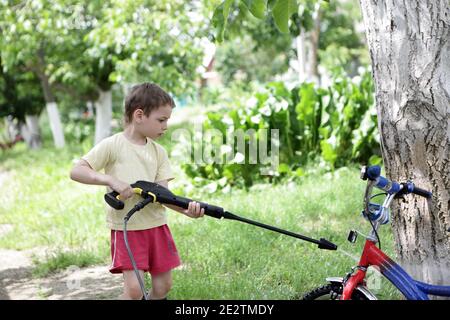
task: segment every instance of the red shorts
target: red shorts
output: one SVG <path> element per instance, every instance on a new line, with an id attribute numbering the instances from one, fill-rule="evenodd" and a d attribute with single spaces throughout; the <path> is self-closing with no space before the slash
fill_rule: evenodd
<path id="1" fill-rule="evenodd" d="M 180 265 L 181 263 L 175 244 L 170 231 L 166 224 L 161 226 L 144 230 L 128 231 L 127 236 L 129 245 L 138 269 L 150 272 L 152 275 L 168 271 Z M 109 271 L 112 273 L 122 273 L 123 270 L 133 270 L 132 264 L 127 252 L 123 236 L 123 231 L 119 230 L 111 230 L 111 251 L 112 263 Z"/>

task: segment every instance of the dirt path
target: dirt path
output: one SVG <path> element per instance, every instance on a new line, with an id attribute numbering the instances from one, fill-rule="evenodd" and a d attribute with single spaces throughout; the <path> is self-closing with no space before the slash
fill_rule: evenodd
<path id="1" fill-rule="evenodd" d="M 0 248 L 0 300 L 40 300 L 44 299 L 53 300 L 80 300 L 117 299 L 122 291 L 122 277 L 119 275 L 112 275 L 108 270 L 108 266 L 95 266 L 86 268 L 70 267 L 64 271 L 44 278 L 36 278 L 32 276 L 32 271 L 33 265 L 31 256 L 35 255 L 39 256 L 45 254 L 45 249 L 39 248 L 31 250 L 19 251 Z M 8 224 L 0 224 L 0 237 L 6 236 L 12 229 L 12 226 Z"/>
<path id="2" fill-rule="evenodd" d="M 2 249 L 0 247 L 0 300 L 94 300 L 98 300 L 117 299 L 122 291 L 122 279 L 120 275 L 113 275 L 109 273 L 108 266 L 97 266 L 85 268 L 70 267 L 63 272 L 55 274 L 45 278 L 33 278 L 31 274 L 32 267 L 31 256 L 33 251 L 21 251 Z"/>

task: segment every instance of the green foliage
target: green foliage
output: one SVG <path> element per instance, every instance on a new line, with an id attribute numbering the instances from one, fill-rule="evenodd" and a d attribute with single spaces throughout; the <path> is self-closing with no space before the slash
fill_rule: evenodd
<path id="1" fill-rule="evenodd" d="M 298 5 L 296 0 L 277 0 L 275 4 L 272 9 L 272 14 L 274 18 L 276 25 L 281 32 L 285 33 L 289 33 L 289 29 L 288 22 L 291 16 L 298 11 Z"/>
<path id="2" fill-rule="evenodd" d="M 261 0 L 225 0 L 215 8 L 212 22 L 216 30 L 216 39 L 219 43 L 223 41 L 225 31 L 227 27 L 229 18 L 234 16 L 236 12 L 241 13 L 242 16 L 247 16 L 248 12 L 254 17 L 261 19 L 265 18 L 266 14 L 266 11 L 270 11 L 271 15 L 273 18 L 278 29 L 284 33 L 289 33 L 288 21 L 293 14 L 297 12 L 298 8 L 297 0 L 277 0 L 273 1 Z"/>
<path id="3" fill-rule="evenodd" d="M 316 4 L 327 5 L 329 1 L 315 0 L 304 0 L 300 1 L 294 0 L 225 0 L 215 7 L 212 22 L 216 32 L 215 36 L 218 43 L 223 42 L 225 31 L 228 26 L 229 20 L 239 15 L 243 17 L 248 17 L 248 13 L 259 19 L 265 19 L 268 15 L 272 17 L 278 30 L 282 33 L 286 34 L 290 33 L 290 27 L 289 22 L 294 15 L 301 15 L 301 25 L 307 29 L 311 27 L 311 11 Z"/>
<path id="4" fill-rule="evenodd" d="M 205 27 L 200 21 L 196 22 L 191 21 L 189 15 L 194 10 L 188 2 L 179 0 L 163 1 L 142 0 L 136 1 L 127 1 L 113 2 L 114 6 L 106 5 L 102 6 L 102 18 L 84 39 L 89 46 L 85 54 L 96 62 L 93 66 L 100 70 L 110 66 L 104 78 L 111 83 L 120 82 L 125 80 L 130 82 L 151 81 L 156 82 L 176 94 L 191 90 L 197 74 L 196 69 L 200 64 L 202 51 L 198 41 L 201 36 L 206 34 Z"/>
<path id="5" fill-rule="evenodd" d="M 244 2 L 250 12 L 256 17 L 260 19 L 264 18 L 265 14 L 265 10 L 267 5 L 267 0 L 244 0 Z"/>
<path id="6" fill-rule="evenodd" d="M 288 68 L 289 60 L 293 55 L 291 35 L 285 34 L 281 34 L 277 29 L 273 17 L 269 15 L 262 19 L 258 19 L 254 17 L 245 8 L 244 11 L 233 12 L 228 18 L 227 23 L 227 32 L 225 35 L 226 41 L 217 46 L 214 59 L 214 67 L 220 74 L 222 80 L 226 86 L 230 85 L 232 81 L 239 80 L 247 82 L 252 81 L 257 81 L 261 83 L 273 80 L 276 75 L 284 73 Z"/>
<path id="7" fill-rule="evenodd" d="M 292 15 L 288 33 L 280 33 L 273 16 L 268 14 L 261 19 L 256 18 L 247 11 L 242 12 L 235 8 L 227 18 L 227 31 L 223 37 L 227 40 L 217 46 L 214 64 L 215 68 L 220 72 L 222 79 L 227 86 L 237 78 L 247 81 L 257 81 L 261 83 L 275 80 L 277 75 L 283 74 L 288 68 L 289 62 L 298 60 L 299 51 L 294 48 L 301 31 L 303 31 L 302 39 L 308 44 L 312 41 L 312 35 L 318 32 L 317 63 L 329 73 L 339 75 L 343 69 L 352 76 L 358 74 L 358 67 L 371 64 L 369 58 L 362 33 L 357 31 L 354 27 L 362 20 L 357 0 L 350 0 L 329 3 L 313 0 L 304 0 L 298 3 L 298 10 Z M 320 28 L 316 30 L 316 24 L 320 24 Z M 270 1 L 267 6 L 271 7 Z"/>
<path id="8" fill-rule="evenodd" d="M 256 41 L 250 36 L 242 36 L 228 41 L 217 48 L 215 59 L 215 65 L 223 81 L 226 85 L 230 85 L 234 81 L 257 81 L 261 83 L 272 81 L 275 75 L 281 74 L 287 70 L 289 61 L 288 57 L 284 51 L 288 51 L 289 44 L 286 42 L 286 50 L 280 50 L 274 46 L 269 46 L 263 47 L 258 45 Z"/>
<path id="9" fill-rule="evenodd" d="M 82 118 L 78 119 L 73 119 L 69 122 L 68 122 L 64 128 L 64 132 L 66 137 L 68 137 L 68 142 L 72 141 L 75 143 L 82 143 L 86 140 L 91 138 L 95 131 L 95 123 L 94 119 L 85 119 Z"/>
<path id="10" fill-rule="evenodd" d="M 39 0 L 35 1 L 23 2 L 14 1 L 14 5 L 0 5 L 0 9 L 3 18 L 0 22 L 2 53 L 2 58 L 5 70 L 21 64 L 27 71 L 31 71 L 40 76 L 44 75 L 49 78 L 50 83 L 61 82 L 59 83 L 77 84 L 78 88 L 88 86 L 88 81 L 82 81 L 85 69 L 81 60 L 85 46 L 82 39 L 88 27 L 84 23 L 88 18 L 83 6 L 74 1 L 54 0 L 56 1 Z"/>
<path id="11" fill-rule="evenodd" d="M 218 42 L 222 42 L 224 37 L 224 33 L 227 26 L 228 16 L 230 11 L 230 7 L 234 1 L 235 0 L 225 0 L 214 10 L 214 14 L 212 19 L 212 23 L 213 25 L 216 29 L 216 38 Z"/>
<path id="12" fill-rule="evenodd" d="M 372 157 L 380 154 L 376 116 L 373 97 L 373 87 L 370 73 L 366 72 L 359 76 L 352 78 L 343 77 L 335 78 L 330 86 L 325 88 L 317 88 L 311 83 L 304 83 L 289 90 L 282 82 L 270 82 L 264 90 L 258 92 L 249 100 L 234 101 L 234 105 L 227 105 L 224 109 L 207 113 L 207 118 L 203 123 L 203 132 L 215 130 L 221 134 L 214 140 L 198 142 L 194 149 L 201 150 L 202 145 L 215 150 L 221 150 L 217 156 L 220 161 L 204 164 L 185 164 L 183 167 L 188 175 L 198 183 L 207 184 L 215 183 L 211 191 L 229 186 L 243 186 L 248 187 L 258 181 L 265 180 L 273 182 L 286 177 L 293 179 L 304 174 L 303 168 L 313 163 L 320 164 L 331 170 L 353 163 L 377 162 L 380 158 Z M 267 177 L 260 174 L 262 169 L 267 167 L 260 158 L 256 163 L 249 158 L 251 145 L 260 147 L 259 143 L 266 132 L 262 130 L 279 129 L 279 167 Z M 224 138 L 240 130 L 245 133 L 245 151 L 243 155 L 238 143 Z M 227 162 L 226 159 L 235 159 Z"/>
<path id="13" fill-rule="evenodd" d="M 370 60 L 363 35 L 354 28 L 358 23 L 362 23 L 362 18 L 358 2 L 354 0 L 348 0 L 341 2 L 333 1 L 321 7 L 321 31 L 319 39 L 319 52 L 318 52 L 320 64 L 333 74 L 340 74 L 342 67 L 350 74 L 357 75 L 357 68 L 362 65 L 370 65 Z"/>
<path id="14" fill-rule="evenodd" d="M 25 123 L 25 115 L 36 115 L 40 113 L 44 106 L 44 97 L 38 80 L 34 74 L 30 72 L 23 72 L 20 67 L 5 71 L 0 59 L 0 117 L 12 116 L 13 118 Z"/>
<path id="15" fill-rule="evenodd" d="M 37 0 L 35 1 L 14 1 L 0 2 L 0 25 L 1 67 L 8 76 L 14 76 L 16 82 L 23 82 L 23 74 L 33 73 L 35 78 L 48 83 L 49 87 L 47 99 L 66 99 L 70 98 L 73 102 L 67 112 L 84 106 L 86 101 L 96 101 L 99 90 L 109 91 L 114 83 L 126 81 L 130 83 L 144 81 L 153 81 L 175 94 L 193 91 L 198 74 L 196 68 L 200 65 L 202 53 L 200 42 L 201 37 L 206 35 L 208 26 L 202 20 L 192 21 L 191 17 L 196 9 L 194 4 L 181 0 L 159 1 L 150 0 L 128 1 L 95 1 Z M 29 98 L 36 102 L 23 104 L 12 100 L 0 90 L 0 105 L 4 105 L 4 100 L 8 100 L 9 113 L 23 117 L 25 107 L 29 114 L 42 111 L 43 102 L 37 112 L 34 106 L 43 99 L 33 99 L 35 91 L 43 97 L 41 84 L 37 81 L 27 81 L 33 85 Z M 4 87 L 0 78 L 0 89 Z"/>

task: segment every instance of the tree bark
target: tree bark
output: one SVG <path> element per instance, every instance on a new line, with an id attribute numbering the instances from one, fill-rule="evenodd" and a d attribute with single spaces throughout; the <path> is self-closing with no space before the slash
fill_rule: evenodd
<path id="1" fill-rule="evenodd" d="M 49 119 L 51 129 L 54 141 L 55 147 L 59 148 L 63 148 L 65 145 L 65 140 L 63 131 L 60 119 L 59 111 L 56 102 L 47 102 L 46 107 Z"/>
<path id="2" fill-rule="evenodd" d="M 317 6 L 315 14 L 313 15 L 314 21 L 313 29 L 306 31 L 300 24 L 300 34 L 295 38 L 295 42 L 297 57 L 299 82 L 310 81 L 320 84 L 320 77 L 318 67 L 318 55 L 319 47 L 320 29 L 321 13 L 320 6 Z"/>
<path id="3" fill-rule="evenodd" d="M 299 36 L 296 39 L 297 58 L 298 68 L 299 82 L 302 83 L 308 78 L 306 68 L 306 56 L 305 31 L 301 27 Z"/>
<path id="4" fill-rule="evenodd" d="M 22 124 L 20 130 L 23 137 L 27 145 L 30 149 L 37 149 L 41 148 L 42 142 L 40 133 L 39 122 L 39 116 L 35 115 L 26 115 L 25 118 L 26 118 L 26 122 Z"/>
<path id="5" fill-rule="evenodd" d="M 98 99 L 95 103 L 96 113 L 95 136 L 95 145 L 103 139 L 111 135 L 112 106 L 112 90 L 104 91 L 100 90 Z"/>
<path id="6" fill-rule="evenodd" d="M 319 47 L 320 29 L 321 13 L 320 6 L 317 6 L 314 18 L 314 25 L 312 30 L 310 30 L 310 43 L 309 60 L 309 64 L 308 77 L 318 84 L 320 85 L 320 78 L 318 68 L 318 55 Z"/>
<path id="7" fill-rule="evenodd" d="M 44 52 L 41 48 L 38 53 L 39 66 L 31 68 L 37 75 L 40 80 L 44 95 L 46 103 L 46 107 L 48 115 L 55 146 L 58 148 L 61 148 L 65 146 L 65 140 L 59 112 L 55 97 L 50 87 L 49 78 L 45 72 L 44 68 L 45 64 L 45 57 Z"/>
<path id="8" fill-rule="evenodd" d="M 372 67 L 376 90 L 376 103 L 383 158 L 387 176 L 397 181 L 413 180 L 416 185 L 433 192 L 432 200 L 427 201 L 417 196 L 409 195 L 404 203 L 397 203 L 392 209 L 392 225 L 398 258 L 403 267 L 415 277 L 420 280 L 437 284 L 450 284 L 450 232 L 446 232 L 450 225 L 450 164 L 449 160 L 450 150 L 450 6 L 448 0 L 387 0 L 383 1 L 371 0 L 360 0 L 368 45 L 372 61 Z"/>

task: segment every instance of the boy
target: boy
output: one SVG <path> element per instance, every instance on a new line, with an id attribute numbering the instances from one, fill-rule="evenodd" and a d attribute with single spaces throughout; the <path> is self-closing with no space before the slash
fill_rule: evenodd
<path id="1" fill-rule="evenodd" d="M 168 182 L 173 179 L 167 154 L 163 147 L 154 141 L 164 134 L 167 128 L 167 122 L 175 105 L 173 99 L 156 84 L 144 83 L 132 88 L 125 100 L 125 126 L 124 131 L 104 139 L 85 155 L 72 169 L 70 175 L 71 179 L 82 183 L 106 186 L 119 193 L 125 204 L 125 209 L 118 211 L 108 207 L 107 223 L 111 231 L 111 254 L 112 258 L 111 273 L 122 273 L 124 280 L 124 292 L 121 299 L 142 299 L 142 293 L 124 244 L 123 235 L 123 217 L 140 199 L 139 195 L 134 195 L 130 184 L 138 180 L 144 180 L 154 182 L 168 188 Z M 172 285 L 171 270 L 180 265 L 180 260 L 167 223 L 165 208 L 159 204 L 149 204 L 133 216 L 128 223 L 128 240 L 142 279 L 146 270 L 151 274 L 152 284 L 150 299 L 165 299 Z M 199 203 L 191 202 L 186 210 L 176 206 L 166 205 L 170 208 L 193 218 L 203 217 L 204 212 Z M 104 168 L 105 174 L 99 173 Z"/>

